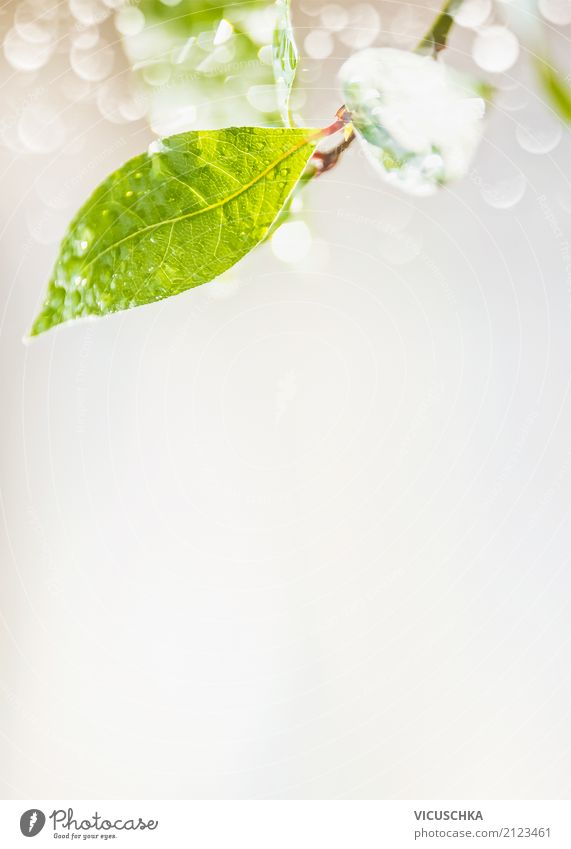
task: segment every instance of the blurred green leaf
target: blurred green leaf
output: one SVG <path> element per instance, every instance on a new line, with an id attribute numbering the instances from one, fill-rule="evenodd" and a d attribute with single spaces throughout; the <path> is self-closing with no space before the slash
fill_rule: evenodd
<path id="1" fill-rule="evenodd" d="M 319 135 L 318 131 L 303 129 L 242 127 L 215 131 L 199 131 L 180 134 L 156 143 L 152 150 L 127 162 L 101 184 L 75 217 L 62 243 L 43 307 L 31 330 L 34 336 L 60 323 L 84 316 L 99 316 L 160 300 L 207 282 L 231 267 L 263 240 L 301 176 Z"/>
<path id="2" fill-rule="evenodd" d="M 446 0 L 439 14 L 426 34 L 416 48 L 416 52 L 425 55 L 427 54 L 435 56 L 446 47 L 449 34 L 454 22 L 454 16 L 464 0 Z"/>
<path id="3" fill-rule="evenodd" d="M 567 122 L 571 122 L 571 87 L 556 69 L 546 59 L 537 59 L 535 63 L 539 79 L 545 92 L 548 97 L 551 104 L 561 117 Z"/>
<path id="4" fill-rule="evenodd" d="M 136 71 L 146 99 L 151 126 L 159 135 L 169 134 L 197 127 L 209 129 L 231 125 L 280 123 L 272 62 L 272 41 L 276 17 L 275 4 L 269 0 L 248 0 L 238 3 L 215 0 L 181 0 L 175 5 L 166 4 L 159 0 L 141 0 L 138 6 L 146 21 L 141 32 L 122 36 L 131 67 Z"/>
<path id="5" fill-rule="evenodd" d="M 290 104 L 291 93 L 295 78 L 298 61 L 298 52 L 294 36 L 291 14 L 291 0 L 277 0 L 276 4 L 277 10 L 277 19 L 273 42 L 273 62 L 275 78 L 277 87 L 278 105 L 284 124 L 291 126 L 293 122 L 291 113 Z"/>

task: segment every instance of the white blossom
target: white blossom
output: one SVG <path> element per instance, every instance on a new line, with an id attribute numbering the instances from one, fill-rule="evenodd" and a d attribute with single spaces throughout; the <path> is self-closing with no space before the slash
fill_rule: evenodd
<path id="1" fill-rule="evenodd" d="M 433 193 L 438 187 L 462 176 L 466 173 L 482 135 L 485 102 L 475 81 L 456 72 L 430 57 L 392 48 L 371 48 L 355 54 L 343 66 L 340 73 L 345 100 L 359 138 L 369 158 L 385 179 L 412 194 L 425 195 Z"/>

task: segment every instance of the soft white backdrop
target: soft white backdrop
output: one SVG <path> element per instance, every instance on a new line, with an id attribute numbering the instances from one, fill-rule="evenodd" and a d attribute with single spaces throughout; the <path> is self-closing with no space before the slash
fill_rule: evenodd
<path id="1" fill-rule="evenodd" d="M 0 399 L 0 554 L 1 560 L 0 785 L 5 798 L 382 797 L 567 797 L 571 789 L 571 574 L 571 301 L 569 132 L 558 143 L 553 118 L 541 109 L 527 70 L 519 65 L 504 77 L 485 143 L 467 180 L 432 199 L 416 201 L 388 193 L 356 150 L 305 195 L 314 246 L 298 265 L 282 264 L 267 245 L 240 264 L 232 278 L 120 316 L 60 329 L 26 346 L 22 342 L 40 301 L 66 220 L 100 179 L 153 138 L 144 122 L 110 125 L 91 101 L 59 103 L 61 61 L 41 75 L 20 75 L 4 63 L 0 93 L 8 142 L 1 152 Z M 27 95 L 41 84 L 42 102 L 59 111 L 67 140 L 46 153 L 19 146 L 16 132 Z M 328 123 L 340 103 L 333 77 L 348 48 L 323 62 L 307 62 L 307 125 Z M 524 141 L 530 127 L 545 132 L 535 154 Z M 469 47 L 468 33 L 459 33 L 451 62 Z"/>

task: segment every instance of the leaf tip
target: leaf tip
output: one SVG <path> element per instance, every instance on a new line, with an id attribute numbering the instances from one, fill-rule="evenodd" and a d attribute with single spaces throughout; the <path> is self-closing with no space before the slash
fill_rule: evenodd
<path id="1" fill-rule="evenodd" d="M 29 342 L 35 337 L 47 331 L 53 327 L 61 323 L 62 319 L 55 312 L 52 307 L 44 307 L 34 321 L 28 335 L 25 339 Z"/>

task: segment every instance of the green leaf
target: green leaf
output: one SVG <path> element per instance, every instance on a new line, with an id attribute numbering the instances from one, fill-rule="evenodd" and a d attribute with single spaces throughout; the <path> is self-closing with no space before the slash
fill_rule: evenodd
<path id="1" fill-rule="evenodd" d="M 425 55 L 431 55 L 435 58 L 438 53 L 446 47 L 449 34 L 454 22 L 454 17 L 459 8 L 462 4 L 463 0 L 446 0 L 439 14 L 426 34 L 416 48 L 415 52 Z"/>
<path id="2" fill-rule="evenodd" d="M 293 122 L 291 113 L 290 104 L 291 93 L 295 78 L 298 61 L 298 51 L 295 41 L 291 16 L 291 0 L 277 0 L 277 17 L 273 43 L 273 64 L 278 96 L 278 104 L 284 124 L 291 126 Z"/>
<path id="3" fill-rule="evenodd" d="M 535 63 L 540 82 L 551 103 L 561 117 L 567 122 L 571 122 L 571 88 L 566 81 L 549 62 L 543 59 L 537 59 Z"/>
<path id="4" fill-rule="evenodd" d="M 157 301 L 212 280 L 240 260 L 263 239 L 297 183 L 320 135 L 319 131 L 304 129 L 242 127 L 213 131 L 198 131 L 175 135 L 151 146 L 149 152 L 134 158 L 105 180 L 76 215 L 62 243 L 43 308 L 30 331 L 34 336 L 60 323 L 85 316 L 99 316 Z"/>

